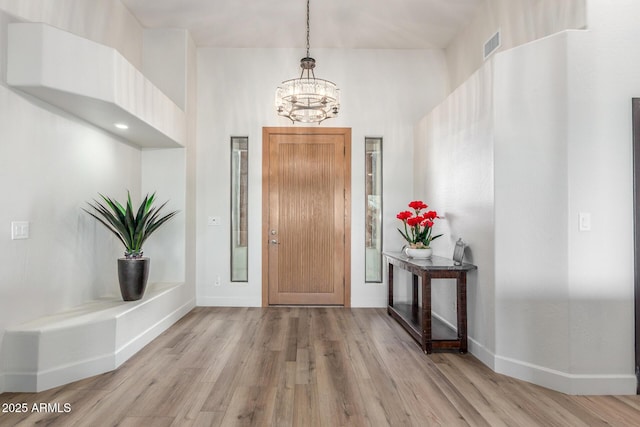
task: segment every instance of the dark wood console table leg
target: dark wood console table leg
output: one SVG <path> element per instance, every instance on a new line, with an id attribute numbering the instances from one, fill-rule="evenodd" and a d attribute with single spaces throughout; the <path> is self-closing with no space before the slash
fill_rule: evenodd
<path id="1" fill-rule="evenodd" d="M 429 354 L 433 352 L 432 341 L 431 296 L 431 275 L 427 270 L 421 274 L 422 282 L 422 349 L 425 353 Z"/>
<path id="2" fill-rule="evenodd" d="M 389 263 L 388 264 L 388 306 L 393 307 L 394 302 L 393 297 L 393 291 L 394 268 L 393 264 Z"/>
<path id="3" fill-rule="evenodd" d="M 460 347 L 459 349 L 460 353 L 466 353 L 468 349 L 467 334 L 467 309 L 466 286 L 466 272 L 460 272 L 460 273 L 457 279 L 457 320 L 458 338 L 460 341 Z"/>
<path id="4" fill-rule="evenodd" d="M 418 287 L 418 283 L 419 279 L 417 275 L 413 274 L 412 277 L 412 311 L 411 315 L 414 322 L 418 322 L 419 316 L 419 307 L 418 294 L 419 296 Z"/>

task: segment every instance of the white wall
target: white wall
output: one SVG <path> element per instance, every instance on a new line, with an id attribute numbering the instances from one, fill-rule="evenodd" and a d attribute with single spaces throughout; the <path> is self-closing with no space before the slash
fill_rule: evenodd
<path id="1" fill-rule="evenodd" d="M 188 286 L 191 300 L 196 302 L 196 265 L 197 259 L 196 252 L 197 238 L 196 240 L 197 224 L 196 193 L 197 175 L 197 106 L 198 102 L 197 63 L 197 50 L 193 39 L 189 36 L 187 42 L 186 56 L 187 60 L 186 81 L 186 121 L 187 143 L 185 157 L 186 177 L 185 212 L 185 282 Z"/>
<path id="2" fill-rule="evenodd" d="M 187 158 L 195 152 L 195 110 L 197 101 L 195 91 L 196 82 L 195 78 L 196 54 L 192 39 L 186 30 L 174 29 L 144 29 L 143 72 L 154 84 L 171 98 L 186 114 L 187 119 L 185 148 L 154 150 L 145 150 L 142 154 L 142 190 L 144 194 L 156 192 L 157 202 L 169 201 L 163 211 L 180 210 L 179 214 L 159 230 L 145 246 L 145 254 L 153 257 L 149 280 L 154 281 L 184 282 L 188 270 L 194 270 L 195 266 L 186 255 L 187 247 L 195 246 L 195 239 L 186 237 L 186 228 L 193 226 L 194 209 L 187 207 L 187 198 L 193 197 L 195 190 L 194 185 L 188 179 L 188 174 L 195 174 L 195 170 L 187 172 Z M 192 299 L 195 299 L 193 289 L 191 289 Z"/>
<path id="3" fill-rule="evenodd" d="M 614 8 L 595 2 L 590 7 L 590 31 L 569 32 L 506 52 L 495 59 L 502 72 L 496 74 L 496 130 L 496 183 L 502 182 L 502 186 L 496 185 L 496 277 L 497 371 L 530 378 L 541 384 L 570 393 L 614 394 L 635 392 L 634 362 L 634 338 L 632 221 L 631 98 L 640 92 L 640 86 L 635 71 L 640 64 L 640 55 L 635 54 L 630 41 L 640 42 L 640 33 L 628 17 L 640 12 L 639 5 L 619 4 Z M 579 231 L 578 220 L 580 212 L 591 213 L 592 231 Z M 544 223 L 543 228 L 522 225 Z M 541 207 L 547 213 L 541 217 L 537 212 Z M 521 236 L 520 242 L 511 237 L 517 233 Z"/>
<path id="4" fill-rule="evenodd" d="M 195 275 L 196 257 L 195 216 L 196 146 L 197 76 L 197 49 L 188 31 L 180 29 L 145 29 L 143 37 L 143 72 L 155 85 L 165 93 L 185 112 L 186 126 L 185 148 L 165 150 L 144 150 L 142 154 L 142 193 L 156 192 L 159 202 L 168 201 L 165 211 L 180 210 L 179 214 L 154 235 L 145 246 L 145 254 L 153 257 L 149 281 L 183 282 L 187 285 L 181 290 L 185 302 L 195 305 Z"/>
<path id="5" fill-rule="evenodd" d="M 571 299 L 570 314 L 572 369 L 577 374 L 598 371 L 608 376 L 634 372 L 633 252 L 632 141 L 631 98 L 640 96 L 640 51 L 636 48 L 640 43 L 640 29 L 635 18 L 640 15 L 640 3 L 632 0 L 618 1 L 613 8 L 610 2 L 602 0 L 588 0 L 589 32 L 582 38 L 576 39 L 572 47 L 576 53 L 571 59 L 571 75 L 569 120 L 571 124 L 568 141 L 569 163 L 569 198 L 568 202 L 569 246 L 568 280 Z M 591 212 L 593 227 L 591 232 L 578 232 L 577 219 L 579 212 Z"/>
<path id="6" fill-rule="evenodd" d="M 179 148 L 177 149 L 149 150 L 143 151 L 141 160 L 142 194 L 149 194 L 156 193 L 156 202 L 158 206 L 166 200 L 167 204 L 161 212 L 165 214 L 175 210 L 179 211 L 178 215 L 160 228 L 144 245 L 144 254 L 151 258 L 152 267 L 149 273 L 149 282 L 162 281 L 179 283 L 184 281 L 185 273 L 185 256 L 186 244 L 184 236 L 185 220 L 185 200 L 186 190 L 185 173 L 185 149 Z"/>
<path id="7" fill-rule="evenodd" d="M 489 168 L 494 176 L 494 236 L 486 235 L 495 245 L 493 259 L 476 259 L 479 285 L 485 272 L 495 271 L 494 298 L 495 341 L 492 349 L 489 323 L 470 325 L 471 337 L 484 347 L 479 357 L 495 370 L 570 394 L 635 394 L 632 217 L 631 99 L 640 93 L 637 70 L 640 66 L 640 55 L 634 47 L 640 42 L 640 31 L 633 21 L 640 12 L 640 3 L 629 1 L 616 3 L 594 0 L 589 2 L 589 31 L 568 31 L 499 53 L 420 124 L 427 127 L 415 144 L 418 161 L 443 155 L 444 141 L 452 145 L 452 151 L 472 153 L 479 169 Z M 446 177 L 437 166 L 416 174 L 416 188 L 423 184 L 425 194 L 437 194 L 452 178 L 467 173 L 458 166 Z M 493 134 L 478 132 L 478 121 L 471 112 L 479 103 L 493 106 Z M 578 213 L 591 213 L 592 231 L 578 231 Z M 478 206 L 465 205 L 461 198 L 449 210 L 475 211 Z M 469 297 L 470 310 L 478 310 L 479 294 Z M 479 84 L 479 77 L 493 68 L 493 79 Z M 487 242 L 469 242 L 487 250 L 492 250 Z M 469 322 L 490 320 L 492 315 L 478 318 L 476 313 Z M 481 154 L 474 151 L 479 142 L 483 146 Z M 463 148 L 454 146 L 457 141 L 465 141 Z M 493 101 L 478 101 L 489 95 Z"/>
<path id="8" fill-rule="evenodd" d="M 562 386 L 561 379 L 553 375 L 542 378 L 549 370 L 569 374 L 571 359 L 569 351 L 569 301 L 567 277 L 568 243 L 568 182 L 567 133 L 568 125 L 568 33 L 562 33 L 501 53 L 495 57 L 494 103 L 495 107 L 495 175 L 496 355 L 496 370 L 520 377 L 533 364 L 533 380 L 557 389 Z"/>
<path id="9" fill-rule="evenodd" d="M 123 254 L 122 246 L 109 232 L 81 209 L 100 192 L 122 199 L 130 189 L 134 201 L 138 201 L 142 191 L 158 191 L 159 200 L 171 199 L 169 209 L 181 209 L 181 214 L 153 237 L 144 252 L 152 256 L 151 281 L 183 282 L 188 275 L 192 280 L 181 292 L 182 299 L 193 304 L 195 299 L 193 281 L 196 257 L 186 258 L 185 253 L 194 253 L 193 224 L 194 209 L 185 208 L 193 205 L 195 168 L 187 174 L 186 163 L 193 163 L 195 132 L 195 47 L 186 32 L 172 34 L 181 38 L 183 45 L 173 44 L 171 53 L 165 49 L 162 61 L 183 61 L 187 65 L 181 70 L 193 80 L 172 83 L 186 85 L 184 100 L 187 111 L 187 149 L 143 151 L 52 106 L 8 87 L 5 82 L 7 26 L 9 21 L 33 19 L 53 25 L 118 49 L 135 65 L 142 68 L 142 28 L 121 4 L 110 0 L 83 2 L 64 1 L 0 1 L 0 8 L 6 7 L 10 14 L 0 9 L 0 191 L 5 202 L 0 213 L 0 347 L 5 328 L 66 309 L 101 296 L 119 297 L 115 259 Z M 30 239 L 11 241 L 10 223 L 17 220 L 30 221 L 31 231 Z M 4 391 L 4 376 L 0 365 L 0 392 Z M 146 55 L 147 67 L 154 62 L 153 55 Z M 146 42 L 161 38 L 151 35 Z"/>
<path id="10" fill-rule="evenodd" d="M 145 76 L 159 88 L 182 110 L 186 110 L 187 94 L 187 74 L 189 66 L 188 49 L 188 43 L 191 38 L 187 30 L 181 29 L 144 29 L 143 36 L 142 69 Z M 167 58 L 174 58 L 172 61 Z"/>
<path id="11" fill-rule="evenodd" d="M 259 306 L 261 302 L 261 240 L 262 126 L 291 126 L 290 122 L 277 116 L 273 108 L 274 90 L 281 81 L 299 76 L 299 60 L 303 52 L 298 49 L 203 49 L 198 50 L 198 110 L 197 255 L 198 259 L 197 288 L 199 305 L 220 305 Z M 423 111 L 429 110 L 442 99 L 448 86 L 443 52 L 427 50 L 318 50 L 312 52 L 317 61 L 316 76 L 336 82 L 342 91 L 342 108 L 340 117 L 323 122 L 322 127 L 352 127 L 352 306 L 386 306 L 386 286 L 382 284 L 364 284 L 364 136 L 383 136 L 385 250 L 401 249 L 402 243 L 396 230 L 395 214 L 413 198 L 412 177 L 413 128 Z M 230 136 L 249 136 L 249 281 L 245 284 L 229 283 L 229 182 Z M 206 216 L 221 216 L 222 226 L 206 227 Z M 214 286 L 217 277 L 221 277 L 221 287 Z"/>
<path id="12" fill-rule="evenodd" d="M 526 182 L 527 195 L 534 189 L 545 194 L 545 210 L 551 213 L 556 221 L 545 221 L 545 235 L 539 235 L 535 241 L 554 248 L 543 253 L 528 251 L 544 264 L 553 275 L 529 283 L 516 299 L 522 301 L 529 295 L 523 311 L 509 303 L 496 312 L 506 317 L 497 319 L 503 333 L 498 332 L 498 354 L 533 365 L 524 370 L 510 359 L 501 364 L 503 369 L 533 375 L 537 381 L 573 393 L 634 393 L 634 337 L 632 215 L 631 98 L 640 95 L 640 82 L 637 77 L 640 55 L 635 47 L 640 41 L 640 32 L 633 18 L 640 13 L 640 4 L 632 1 L 617 2 L 614 8 L 609 1 L 589 0 L 589 32 L 567 32 L 566 37 L 538 43 L 524 52 L 513 51 L 500 57 L 513 74 L 521 76 L 518 81 L 500 88 L 512 98 L 527 99 L 525 115 L 518 115 L 511 105 L 503 106 L 507 114 L 503 123 L 521 122 L 518 140 L 525 141 L 529 167 L 537 172 L 544 171 L 543 179 Z M 579 212 L 591 213 L 592 231 L 578 231 Z M 554 333 L 530 332 L 526 341 L 516 342 L 511 338 L 534 326 Z M 536 84 L 546 73 L 554 87 L 548 87 L 545 96 Z M 504 270 L 515 274 L 518 267 L 512 254 L 506 261 Z M 532 151 L 547 153 L 537 165 L 533 162 Z M 542 48 L 547 54 L 562 49 L 558 56 L 537 57 Z M 512 224 L 522 222 L 521 212 L 511 218 Z M 515 294 L 505 289 L 504 296 Z"/>
<path id="13" fill-rule="evenodd" d="M 444 217 L 436 222 L 433 232 L 445 234 L 433 242 L 434 254 L 451 258 L 457 238 L 462 238 L 468 246 L 465 251 L 465 261 L 480 266 L 479 270 L 468 274 L 468 321 L 470 341 L 470 351 L 488 365 L 493 366 L 492 357 L 495 345 L 494 316 L 494 199 L 493 154 L 494 123 L 493 108 L 493 71 L 490 62 L 420 121 L 416 129 L 416 141 L 413 166 L 415 195 Z M 451 324 L 456 325 L 456 293 L 454 280 L 435 280 L 432 285 L 433 308 L 435 314 Z"/>

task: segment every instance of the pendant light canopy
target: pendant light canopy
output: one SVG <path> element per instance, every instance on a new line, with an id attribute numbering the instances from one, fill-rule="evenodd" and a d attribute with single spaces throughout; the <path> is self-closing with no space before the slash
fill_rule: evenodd
<path id="1" fill-rule="evenodd" d="M 292 122 L 313 123 L 319 123 L 329 118 L 336 117 L 340 107 L 340 92 L 335 83 L 327 80 L 316 78 L 314 72 L 316 62 L 314 58 L 310 57 L 310 44 L 309 40 L 310 26 L 310 13 L 309 0 L 307 0 L 306 43 L 306 56 L 299 61 L 302 71 L 300 77 L 284 81 L 276 90 L 275 99 L 275 106 L 279 115 L 289 118 Z"/>

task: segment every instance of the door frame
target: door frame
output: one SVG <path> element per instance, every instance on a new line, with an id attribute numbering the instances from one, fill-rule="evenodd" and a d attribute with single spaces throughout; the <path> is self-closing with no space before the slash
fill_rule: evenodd
<path id="1" fill-rule="evenodd" d="M 271 135 L 343 135 L 345 147 L 344 202 L 344 240 L 344 308 L 351 307 L 351 128 L 299 127 L 263 127 L 262 143 L 263 147 L 262 156 L 262 307 L 269 307 L 269 301 L 268 296 L 269 286 L 269 187 L 269 174 L 270 168 L 269 143 Z"/>
<path id="2" fill-rule="evenodd" d="M 635 364 L 636 386 L 636 394 L 640 394 L 640 258 L 640 158 L 640 98 L 632 98 L 632 118 L 633 184 L 633 223 L 634 229 L 633 233 L 634 241 L 634 300 L 635 344 Z"/>

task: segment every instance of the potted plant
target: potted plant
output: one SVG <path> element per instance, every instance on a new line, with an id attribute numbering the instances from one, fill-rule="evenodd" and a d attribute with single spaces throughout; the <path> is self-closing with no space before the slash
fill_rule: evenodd
<path id="1" fill-rule="evenodd" d="M 411 201 L 408 205 L 412 210 L 403 211 L 397 214 L 397 218 L 403 222 L 404 230 L 397 229 L 409 245 L 404 247 L 404 251 L 409 258 L 420 258 L 427 259 L 432 257 L 432 250 L 429 243 L 443 234 L 433 235 L 432 232 L 434 221 L 438 218 L 437 211 L 428 211 L 423 214 L 422 211 L 427 209 L 428 205 L 421 201 Z"/>
<path id="2" fill-rule="evenodd" d="M 162 225 L 178 213 L 178 211 L 173 211 L 160 217 L 160 212 L 167 202 L 158 207 L 154 207 L 155 193 L 146 195 L 138 209 L 134 211 L 129 190 L 125 206 L 114 199 L 100 194 L 104 204 L 94 199 L 94 203 L 87 202 L 93 211 L 83 209 L 113 232 L 125 247 L 124 257 L 118 259 L 118 274 L 122 298 L 126 301 L 133 301 L 141 299 L 144 294 L 149 271 L 150 259 L 143 256 L 142 246 L 149 236 Z"/>

